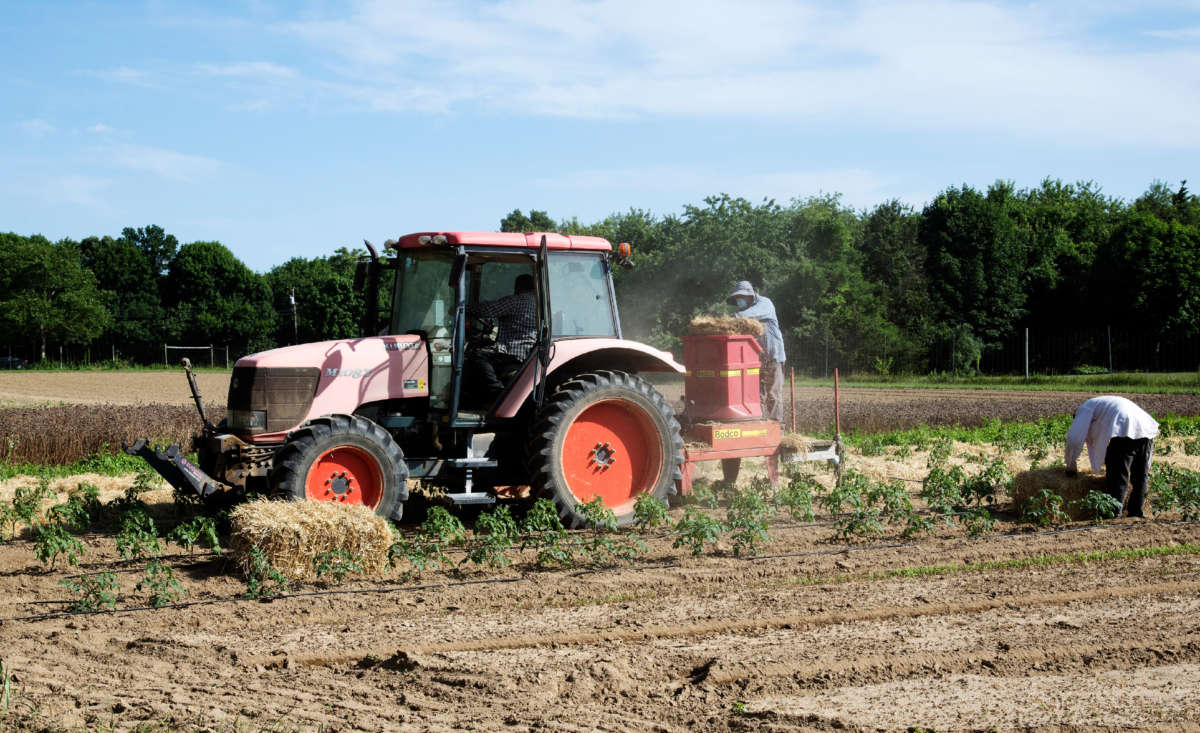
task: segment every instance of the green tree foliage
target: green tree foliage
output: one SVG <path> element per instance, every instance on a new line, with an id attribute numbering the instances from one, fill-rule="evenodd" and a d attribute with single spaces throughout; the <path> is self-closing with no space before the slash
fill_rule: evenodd
<path id="1" fill-rule="evenodd" d="M 101 304 L 94 275 L 83 266 L 78 246 L 68 240 L 53 244 L 41 236 L 24 237 L 10 233 L 0 234 L 0 327 L 9 343 L 30 341 L 45 361 L 48 341 L 90 343 L 110 321 L 110 312 Z"/>
<path id="2" fill-rule="evenodd" d="M 275 311 L 279 314 L 274 339 L 279 344 L 303 343 L 358 336 L 363 304 L 360 296 L 353 289 L 353 263 L 346 269 L 343 258 L 337 257 L 308 259 L 294 258 L 270 271 L 265 278 L 272 293 Z M 294 293 L 295 302 L 294 311 L 291 300 Z"/>
<path id="3" fill-rule="evenodd" d="M 103 335 L 109 342 L 125 351 L 135 353 L 143 359 L 158 353 L 163 340 L 162 333 L 164 316 L 159 287 L 161 276 L 155 272 L 153 262 L 137 245 L 125 238 L 115 239 L 106 236 L 85 238 L 80 245 L 83 262 L 96 277 L 101 301 L 112 315 L 112 322 Z"/>
<path id="4" fill-rule="evenodd" d="M 277 318 L 266 279 L 251 271 L 226 248 L 217 242 L 194 242 L 182 246 L 169 266 L 165 304 L 168 309 L 167 334 L 177 341 L 189 340 L 202 344 L 229 344 L 235 353 L 247 353 L 271 346 Z"/>
<path id="5" fill-rule="evenodd" d="M 556 231 L 557 226 L 545 211 L 531 209 L 529 216 L 525 216 L 520 209 L 515 209 L 502 219 L 500 225 L 500 232 L 547 232 Z"/>

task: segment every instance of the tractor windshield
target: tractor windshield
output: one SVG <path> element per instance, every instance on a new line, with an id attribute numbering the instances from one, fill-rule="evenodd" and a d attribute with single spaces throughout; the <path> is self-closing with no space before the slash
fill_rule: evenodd
<path id="1" fill-rule="evenodd" d="M 610 282 L 603 257 L 595 253 L 549 252 L 548 257 L 548 269 L 552 318 L 552 336 L 557 337 L 617 337 L 616 319 L 609 288 Z"/>
<path id="2" fill-rule="evenodd" d="M 428 338 L 449 338 L 454 312 L 454 292 L 448 283 L 453 260 L 453 252 L 442 250 L 420 250 L 403 250 L 398 259 L 398 272 L 391 325 L 391 333 L 401 334 L 413 331 L 423 331 Z"/>

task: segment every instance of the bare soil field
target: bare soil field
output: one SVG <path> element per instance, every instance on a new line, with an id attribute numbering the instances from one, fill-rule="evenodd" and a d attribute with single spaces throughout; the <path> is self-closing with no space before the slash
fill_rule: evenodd
<path id="1" fill-rule="evenodd" d="M 35 559 L 28 534 L 0 544 L 0 661 L 12 684 L 7 712 L 0 712 L 0 730 L 391 731 L 505 730 L 630 731 L 753 730 L 1200 730 L 1200 525 L 1165 516 L 1035 530 L 1003 516 L 992 533 L 978 539 L 943 525 L 934 537 L 907 539 L 892 533 L 870 540 L 839 540 L 828 522 L 775 521 L 759 557 L 737 557 L 725 543 L 695 558 L 663 535 L 646 536 L 647 552 L 633 566 L 550 571 L 525 552 L 507 568 L 426 571 L 417 576 L 350 577 L 340 586 L 304 585 L 270 601 L 246 600 L 246 584 L 228 556 L 166 554 L 187 594 L 179 605 L 153 610 L 139 584 L 146 563 L 122 561 L 109 534 L 88 534 L 80 567 L 48 570 Z M 967 401 L 985 413 L 1007 403 L 1047 405 L 1047 393 L 913 391 L 847 390 L 864 413 L 921 398 L 926 412 Z M 149 402 L 188 401 L 180 374 L 94 375 L 104 403 L 154 393 Z M 68 614 L 72 594 L 59 581 L 106 570 L 121 581 L 116 612 Z M 927 453 L 906 458 L 849 456 L 854 467 L 874 477 L 919 481 Z M 0 375 L 0 399 L 75 400 L 31 384 L 52 374 Z M 53 483 L 61 494 L 86 477 L 110 502 L 128 481 L 77 476 Z M 168 489 L 148 494 L 152 514 L 165 521 L 174 511 Z M 1197 415 L 1196 398 L 1172 395 L 1159 411 Z M 1178 445 L 1155 460 L 1200 468 Z M 19 477 L 0 483 L 0 501 L 34 478 Z M 200 388 L 219 403 L 225 391 L 210 378 Z M 1085 395 L 1062 392 L 1062 409 L 1069 412 Z M 747 461 L 743 481 L 762 468 Z M 813 405 L 832 397 L 812 389 Z"/>
<path id="2" fill-rule="evenodd" d="M 144 405 L 155 404 L 192 405 L 191 397 L 183 370 L 166 371 L 94 372 L 59 372 L 13 371 L 0 372 L 0 407 L 18 407 L 69 404 L 99 404 Z M 199 389 L 206 403 L 225 405 L 230 375 L 226 373 L 201 372 L 196 375 Z"/>

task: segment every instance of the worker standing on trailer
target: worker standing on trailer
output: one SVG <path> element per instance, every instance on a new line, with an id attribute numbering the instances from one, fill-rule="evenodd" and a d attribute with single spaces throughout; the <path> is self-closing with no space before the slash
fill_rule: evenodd
<path id="1" fill-rule="evenodd" d="M 1128 517 L 1142 517 L 1153 448 L 1153 440 L 1159 433 L 1158 423 L 1147 413 L 1130 400 L 1117 396 L 1102 396 L 1087 400 L 1077 408 L 1067 435 L 1065 455 L 1066 474 L 1070 477 L 1077 475 L 1076 465 L 1084 444 L 1086 443 L 1093 473 L 1098 474 L 1102 465 L 1106 468 L 1105 491 L 1124 506 L 1126 498 L 1126 485 L 1130 486 L 1128 497 Z"/>
<path id="2" fill-rule="evenodd" d="M 774 305 L 770 299 L 755 292 L 749 281 L 739 281 L 726 300 L 738 309 L 736 316 L 758 320 L 764 327 L 764 335 L 759 339 L 763 349 L 760 373 L 760 390 L 764 417 L 783 423 L 783 365 L 786 359 L 782 334 Z"/>

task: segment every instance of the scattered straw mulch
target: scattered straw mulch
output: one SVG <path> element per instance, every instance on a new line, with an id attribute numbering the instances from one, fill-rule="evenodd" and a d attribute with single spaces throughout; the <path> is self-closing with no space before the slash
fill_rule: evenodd
<path id="1" fill-rule="evenodd" d="M 809 443 L 809 439 L 799 434 L 793 433 L 786 433 L 781 437 L 779 450 L 784 453 L 798 454 L 802 457 L 806 458 L 808 453 Z"/>
<path id="2" fill-rule="evenodd" d="M 361 560 L 364 574 L 380 574 L 386 569 L 388 549 L 394 540 L 386 521 L 368 508 L 325 502 L 299 502 L 260 500 L 240 505 L 231 514 L 231 544 L 235 559 L 245 571 L 249 566 L 251 549 L 259 547 L 271 565 L 287 578 L 294 580 L 311 580 L 315 578 L 314 559 L 322 553 L 340 549 Z"/>
<path id="3" fill-rule="evenodd" d="M 1074 520 L 1084 520 L 1092 518 L 1078 503 L 1090 491 L 1104 492 L 1104 475 L 1096 475 L 1089 472 L 1080 472 L 1076 477 L 1067 477 L 1062 466 L 1021 472 L 1015 476 L 1012 487 L 1014 506 L 1019 511 L 1027 499 L 1043 489 L 1049 489 L 1063 498 L 1064 502 L 1063 510 Z"/>
<path id="4" fill-rule="evenodd" d="M 731 316 L 710 316 L 702 315 L 692 319 L 689 330 L 690 335 L 751 335 L 757 338 L 763 336 L 764 330 L 762 323 L 757 320 L 748 318 Z"/>

